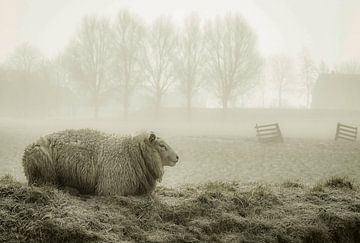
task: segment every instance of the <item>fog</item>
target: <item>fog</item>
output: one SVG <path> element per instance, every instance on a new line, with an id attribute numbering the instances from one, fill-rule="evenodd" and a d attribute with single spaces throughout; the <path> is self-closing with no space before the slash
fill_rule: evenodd
<path id="1" fill-rule="evenodd" d="M 214 1 L 210 2 L 192 1 L 170 2 L 162 1 L 88 1 L 13 1 L 1 0 L 0 5 L 0 115 L 4 124 L 18 122 L 39 124 L 52 130 L 55 123 L 59 127 L 100 127 L 120 132 L 131 132 L 144 129 L 151 129 L 170 134 L 217 134 L 241 136 L 254 136 L 254 124 L 279 123 L 287 136 L 307 136 L 329 138 L 333 137 L 336 122 L 344 122 L 356 126 L 359 122 L 359 99 L 356 91 L 360 81 L 360 31 L 357 25 L 360 21 L 356 11 L 360 6 L 358 1 L 259 1 Z"/>
<path id="2" fill-rule="evenodd" d="M 356 0 L 224 0 L 220 1 L 190 0 L 177 1 L 113 0 L 0 0 L 0 242 L 120 242 L 124 241 L 157 242 L 279 242 L 359 242 L 360 208 L 360 148 L 357 134 L 360 123 L 360 1 Z"/>
<path id="3" fill-rule="evenodd" d="M 255 124 L 279 122 L 289 136 L 305 135 L 331 137 L 334 125 L 338 122 L 347 122 L 356 126 L 358 122 L 359 99 L 356 93 L 360 73 L 359 20 L 356 10 L 360 7 L 357 1 L 266 1 L 191 1 L 171 2 L 158 0 L 150 3 L 146 1 L 73 1 L 69 2 L 36 0 L 31 2 L 1 0 L 0 5 L 0 115 L 5 121 L 41 122 L 49 125 L 63 122 L 65 127 L 75 125 L 71 121 L 77 121 L 79 126 L 100 126 L 122 124 L 123 130 L 157 129 L 161 127 L 180 128 L 181 132 L 194 133 L 232 134 L 242 136 L 253 136 Z"/>
<path id="4" fill-rule="evenodd" d="M 360 123 L 360 0 L 224 0 L 220 1 L 190 0 L 177 1 L 115 0 L 0 0 L 0 242 L 121 242 L 125 241 L 156 242 L 359 242 L 360 148 L 357 134 Z"/>

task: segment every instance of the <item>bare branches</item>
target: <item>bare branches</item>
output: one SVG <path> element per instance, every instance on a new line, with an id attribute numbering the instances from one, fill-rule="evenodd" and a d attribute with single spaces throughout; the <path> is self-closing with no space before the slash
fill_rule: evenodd
<path id="1" fill-rule="evenodd" d="M 308 108 L 310 107 L 311 97 L 311 93 L 315 83 L 318 75 L 318 71 L 310 55 L 309 51 L 305 48 L 301 52 L 300 56 L 301 70 L 301 77 L 304 83 L 306 91 L 306 107 Z"/>
<path id="2" fill-rule="evenodd" d="M 18 46 L 10 56 L 6 62 L 6 66 L 10 69 L 21 71 L 27 73 L 32 73 L 38 71 L 44 63 L 45 59 L 38 49 L 37 49 L 33 47 L 28 44 L 23 44 L 19 46 Z"/>
<path id="3" fill-rule="evenodd" d="M 155 105 L 157 110 L 159 109 L 161 102 L 162 97 L 169 88 L 173 83 L 174 79 L 174 68 L 173 64 L 176 51 L 176 37 L 174 25 L 172 23 L 171 19 L 163 16 L 156 19 L 152 26 L 150 31 L 148 34 L 146 49 L 146 55 L 144 61 L 145 73 L 152 91 L 155 95 L 156 101 Z"/>
<path id="4" fill-rule="evenodd" d="M 113 27 L 114 34 L 113 43 L 113 51 L 114 55 L 113 64 L 113 68 L 114 80 L 120 88 L 122 92 L 123 98 L 124 117 L 127 117 L 129 105 L 129 99 L 135 88 L 143 79 L 144 74 L 143 70 L 143 64 L 142 60 L 144 56 L 145 48 L 145 27 L 139 17 L 127 11 L 120 11 Z"/>
<path id="5" fill-rule="evenodd" d="M 77 95 L 83 95 L 91 105 L 96 119 L 100 107 L 107 96 L 119 96 L 116 91 L 120 90 L 124 116 L 127 117 L 131 97 L 140 83 L 150 90 L 155 101 L 155 107 L 158 111 L 164 96 L 178 81 L 178 90 L 186 97 L 187 107 L 190 112 L 195 93 L 201 88 L 214 92 L 221 102 L 223 108 L 227 108 L 230 100 L 246 92 L 253 83 L 255 77 L 260 69 L 261 61 L 256 49 L 256 36 L 244 20 L 238 15 L 229 14 L 213 21 L 207 21 L 205 28 L 196 14 L 189 15 L 184 21 L 184 25 L 178 32 L 170 18 L 163 16 L 156 19 L 150 26 L 146 26 L 139 17 L 128 11 L 124 10 L 119 12 L 111 24 L 107 19 L 90 16 L 84 18 L 75 36 L 61 55 L 53 60 L 46 63 L 42 73 L 48 75 L 47 79 L 57 86 L 65 89 L 71 86 L 72 90 Z M 19 48 L 13 58 L 9 60 L 9 65 L 28 71 L 35 70 L 38 63 L 45 62 L 35 50 L 28 48 Z M 205 80 L 210 82 L 205 84 Z"/>
<path id="6" fill-rule="evenodd" d="M 282 107 L 283 92 L 291 82 L 293 77 L 292 75 L 293 67 L 291 59 L 287 56 L 283 55 L 274 55 L 270 60 L 271 78 L 277 90 L 278 96 L 278 107 Z"/>
<path id="7" fill-rule="evenodd" d="M 194 94 L 198 89 L 203 78 L 201 77 L 205 61 L 204 50 L 204 44 L 203 35 L 200 24 L 200 20 L 198 16 L 194 14 L 192 14 L 185 19 L 184 23 L 184 27 L 180 33 L 178 46 L 179 50 L 176 56 L 176 63 L 175 67 L 176 73 L 180 86 L 181 92 L 185 95 L 187 102 L 187 107 L 189 113 L 192 105 L 192 99 Z"/>
<path id="8" fill-rule="evenodd" d="M 335 72 L 339 73 L 348 74 L 360 74 L 360 62 L 354 61 L 356 60 L 352 60 L 343 63 L 335 67 Z"/>
<path id="9" fill-rule="evenodd" d="M 251 81 L 256 75 L 261 65 L 261 61 L 256 49 L 256 37 L 250 28 L 242 18 L 238 15 L 227 14 L 224 18 L 218 18 L 213 22 L 208 22 L 206 28 L 206 41 L 207 39 L 206 51 L 208 62 L 208 77 L 214 84 L 217 95 L 221 101 L 223 108 L 227 109 L 229 100 L 237 94 L 246 91 Z"/>
<path id="10" fill-rule="evenodd" d="M 112 53 L 110 49 L 112 36 L 108 21 L 104 19 L 99 19 L 95 17 L 85 17 L 75 39 L 71 44 L 67 51 L 67 54 L 70 62 L 69 66 L 73 79 L 79 83 L 81 87 L 85 89 L 89 93 L 94 109 L 94 117 L 97 118 L 99 107 L 103 99 L 109 88 L 111 77 L 108 71 L 110 67 Z"/>

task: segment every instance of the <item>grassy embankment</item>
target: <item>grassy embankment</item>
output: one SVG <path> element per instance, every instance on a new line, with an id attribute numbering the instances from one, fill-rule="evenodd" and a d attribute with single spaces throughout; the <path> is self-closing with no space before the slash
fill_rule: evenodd
<path id="1" fill-rule="evenodd" d="M 360 195 L 358 186 L 344 178 L 332 178 L 312 186 L 306 186 L 293 182 L 284 183 L 280 185 L 224 183 L 210 183 L 199 186 L 186 186 L 174 189 L 157 188 L 157 200 L 152 200 L 146 197 L 118 197 L 74 196 L 50 187 L 32 188 L 15 181 L 9 175 L 0 179 L 0 241 L 33 242 L 62 242 L 66 241 L 83 242 L 115 242 L 123 240 L 146 241 L 182 241 L 186 242 L 207 241 L 279 242 L 360 242 Z"/>

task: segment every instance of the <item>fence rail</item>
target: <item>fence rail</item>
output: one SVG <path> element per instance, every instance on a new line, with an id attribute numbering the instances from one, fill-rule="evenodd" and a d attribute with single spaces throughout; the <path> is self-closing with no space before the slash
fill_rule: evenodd
<path id="1" fill-rule="evenodd" d="M 340 139 L 350 141 L 356 141 L 357 137 L 357 127 L 350 126 L 339 123 L 338 122 L 337 126 L 335 138 L 336 141 Z"/>
<path id="2" fill-rule="evenodd" d="M 256 124 L 255 129 L 256 127 L 256 135 L 259 141 L 259 142 L 263 143 L 282 142 L 283 142 L 283 139 L 281 131 L 278 123 L 274 123 L 272 124 L 260 125 Z"/>

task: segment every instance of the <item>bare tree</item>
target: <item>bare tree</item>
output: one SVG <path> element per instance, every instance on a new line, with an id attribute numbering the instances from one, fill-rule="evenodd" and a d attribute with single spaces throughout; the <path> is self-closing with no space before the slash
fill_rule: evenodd
<path id="1" fill-rule="evenodd" d="M 4 68 L 2 63 L 0 63 L 0 85 L 1 83 L 5 78 L 6 71 L 5 68 Z"/>
<path id="2" fill-rule="evenodd" d="M 62 53 L 47 62 L 48 77 L 51 84 L 56 86 L 56 92 L 57 98 L 53 101 L 57 104 L 57 108 L 54 112 L 58 115 L 75 115 L 78 108 L 80 104 L 81 96 L 79 92 L 77 92 L 79 88 L 79 84 L 75 82 L 71 79 L 71 73 L 67 61 L 65 53 Z"/>
<path id="3" fill-rule="evenodd" d="M 258 79 L 258 88 L 260 89 L 261 97 L 261 102 L 262 108 L 265 108 L 265 100 L 267 85 L 267 74 L 265 72 L 264 68 L 259 72 Z"/>
<path id="4" fill-rule="evenodd" d="M 5 62 L 6 64 L 8 85 L 5 100 L 7 98 L 9 110 L 13 113 L 19 115 L 33 116 L 36 115 L 47 115 L 52 114 L 57 107 L 58 100 L 57 97 L 57 86 L 50 82 L 50 78 L 49 61 L 43 56 L 39 50 L 27 44 L 23 44 L 16 48 Z"/>
<path id="5" fill-rule="evenodd" d="M 57 86 L 60 87 L 70 87 L 70 74 L 66 64 L 66 57 L 62 54 L 61 54 L 56 57 L 48 62 L 48 68 L 51 81 Z"/>
<path id="6" fill-rule="evenodd" d="M 300 67 L 301 77 L 304 83 L 306 91 L 306 107 L 308 108 L 310 107 L 311 97 L 311 93 L 317 77 L 318 75 L 318 71 L 315 64 L 314 63 L 308 50 L 308 49 L 304 48 L 301 53 L 300 56 Z"/>
<path id="7" fill-rule="evenodd" d="M 33 73 L 39 71 L 39 69 L 43 66 L 45 59 L 44 57 L 39 50 L 32 46 L 26 43 L 19 46 L 13 51 L 9 57 L 5 62 L 5 66 L 9 69 L 17 70 L 19 72 L 23 72 L 27 74 Z"/>
<path id="8" fill-rule="evenodd" d="M 120 11 L 113 27 L 114 31 L 114 47 L 113 51 L 115 56 L 114 61 L 114 78 L 121 90 L 123 99 L 123 114 L 125 119 L 127 118 L 130 101 L 130 98 L 135 88 L 141 81 L 144 74 L 142 66 L 143 63 L 145 43 L 145 27 L 139 17 L 127 11 Z"/>
<path id="9" fill-rule="evenodd" d="M 322 60 L 319 65 L 318 70 L 319 73 L 330 73 L 330 70 L 327 64 Z"/>
<path id="10" fill-rule="evenodd" d="M 208 63 L 206 72 L 209 79 L 213 81 L 216 95 L 220 99 L 223 109 L 226 110 L 230 99 L 234 98 L 236 95 L 245 93 L 248 89 L 261 66 L 261 60 L 256 49 L 256 36 L 243 18 L 238 15 L 229 14 L 222 18 L 218 18 L 213 22 L 208 22 L 206 28 L 206 38 L 207 42 L 206 49 L 207 61 Z"/>
<path id="11" fill-rule="evenodd" d="M 4 115 L 2 114 L 6 106 L 6 95 L 5 97 L 7 86 L 6 75 L 6 71 L 1 62 L 0 65 L 0 111 L 1 111 L 0 115 Z"/>
<path id="12" fill-rule="evenodd" d="M 68 66 L 72 79 L 78 83 L 80 88 L 87 92 L 90 96 L 91 102 L 93 109 L 95 119 L 97 118 L 100 107 L 109 90 L 109 85 L 111 80 L 110 69 L 112 54 L 111 46 L 112 36 L 110 27 L 108 21 L 105 19 L 99 19 L 92 16 L 83 18 L 81 26 L 75 38 L 68 48 L 66 52 Z"/>
<path id="13" fill-rule="evenodd" d="M 290 58 L 286 56 L 282 55 L 277 55 L 270 58 L 270 65 L 272 81 L 276 88 L 278 95 L 278 106 L 282 108 L 283 102 L 283 93 L 284 91 L 291 82 L 292 63 Z"/>
<path id="14" fill-rule="evenodd" d="M 335 67 L 335 71 L 336 73 L 351 74 L 360 74 L 360 62 L 358 62 L 354 60 L 350 61 L 348 61 L 341 64 Z"/>
<path id="15" fill-rule="evenodd" d="M 15 48 L 15 49 L 5 61 L 4 65 L 11 74 L 13 81 L 18 84 L 19 92 L 22 92 L 22 98 L 26 100 L 29 99 L 28 95 L 30 95 L 27 91 L 32 87 L 34 87 L 34 82 L 39 81 L 41 75 L 44 76 L 45 72 L 44 66 L 46 59 L 38 49 L 26 43 Z"/>
<path id="16" fill-rule="evenodd" d="M 176 52 L 176 35 L 174 26 L 170 18 L 162 16 L 157 18 L 152 25 L 147 39 L 146 56 L 144 62 L 146 74 L 151 89 L 155 96 L 155 104 L 156 112 L 158 113 L 161 103 L 162 98 L 174 81 L 174 56 Z"/>
<path id="17" fill-rule="evenodd" d="M 181 91 L 185 95 L 186 99 L 186 105 L 189 118 L 192 106 L 192 100 L 194 95 L 198 89 L 200 85 L 203 68 L 205 60 L 204 59 L 204 46 L 203 35 L 200 24 L 200 20 L 198 16 L 193 14 L 185 19 L 184 26 L 180 34 L 179 38 L 178 51 L 176 63 L 176 74 L 180 84 Z"/>

